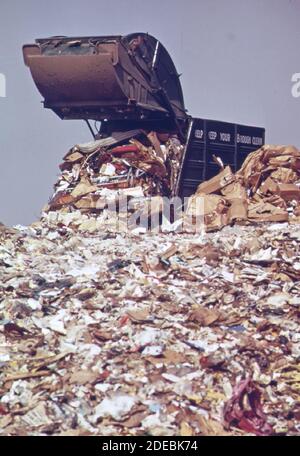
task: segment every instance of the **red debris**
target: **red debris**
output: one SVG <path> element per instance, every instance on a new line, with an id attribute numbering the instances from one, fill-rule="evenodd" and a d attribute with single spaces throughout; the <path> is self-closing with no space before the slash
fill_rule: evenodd
<path id="1" fill-rule="evenodd" d="M 233 425 L 247 432 L 253 433 L 260 436 L 270 435 L 274 432 L 271 426 L 266 422 L 266 416 L 262 410 L 261 397 L 261 392 L 250 378 L 240 381 L 235 387 L 231 399 L 225 404 L 224 413 L 225 426 L 228 428 Z M 245 405 L 246 399 L 248 403 L 248 407 Z"/>
<path id="2" fill-rule="evenodd" d="M 120 318 L 119 322 L 119 326 L 123 326 L 128 322 L 129 318 L 130 317 L 126 314 Z"/>
<path id="3" fill-rule="evenodd" d="M 2 404 L 0 404 L 0 415 L 4 415 L 8 414 L 8 410 L 7 407 Z"/>
<path id="4" fill-rule="evenodd" d="M 127 145 L 123 146 L 118 146 L 112 149 L 111 152 L 113 154 L 131 153 L 137 153 L 139 152 L 139 148 L 135 145 Z"/>

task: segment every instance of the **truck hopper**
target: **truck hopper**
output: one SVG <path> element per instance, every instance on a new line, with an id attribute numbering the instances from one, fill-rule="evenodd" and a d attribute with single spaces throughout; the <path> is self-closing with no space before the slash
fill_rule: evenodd
<path id="1" fill-rule="evenodd" d="M 263 128 L 253 127 L 232 123 L 195 118 L 187 115 L 179 75 L 169 54 L 160 41 L 147 33 L 135 33 L 124 36 L 56 37 L 36 40 L 35 44 L 24 45 L 23 52 L 25 63 L 30 69 L 34 81 L 44 100 L 44 107 L 50 109 L 62 119 L 81 119 L 87 122 L 94 138 L 99 139 L 109 136 L 116 132 L 125 132 L 138 129 L 176 134 L 184 146 L 184 151 L 177 182 L 173 193 L 185 196 L 191 195 L 200 183 L 218 173 L 219 168 L 214 161 L 214 155 L 220 156 L 224 164 L 236 171 L 248 154 L 264 144 L 265 132 Z M 91 128 L 90 120 L 100 121 L 100 127 L 96 132 Z"/>

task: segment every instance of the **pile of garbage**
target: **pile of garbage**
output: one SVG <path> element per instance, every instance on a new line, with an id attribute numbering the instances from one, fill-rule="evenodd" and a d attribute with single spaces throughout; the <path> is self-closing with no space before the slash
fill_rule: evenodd
<path id="1" fill-rule="evenodd" d="M 52 220 L 51 214 L 28 227 L 0 228 L 0 435 L 7 435 L 269 435 L 297 435 L 300 431 L 300 335 L 299 316 L 300 294 L 300 235 L 298 226 L 285 223 L 273 223 L 252 227 L 243 226 L 225 227 L 222 231 L 199 236 L 177 233 L 133 235 L 99 231 L 92 234 L 68 225 L 69 213 L 61 213 L 59 223 Z"/>
<path id="2" fill-rule="evenodd" d="M 64 158 L 64 162 L 60 166 L 62 173 L 55 187 L 55 191 L 45 211 L 60 210 L 64 212 L 72 212 L 78 210 L 82 213 L 100 214 L 107 205 L 107 201 L 112 199 L 116 200 L 124 196 L 130 198 L 142 198 L 150 196 L 162 195 L 171 196 L 176 184 L 183 151 L 183 147 L 176 135 L 151 132 L 147 133 L 141 130 L 123 132 L 117 132 L 106 138 L 73 147 Z"/>
<path id="3" fill-rule="evenodd" d="M 280 146 L 266 145 L 249 154 L 239 171 L 234 174 L 229 166 L 224 167 L 218 175 L 207 181 L 200 184 L 195 195 L 190 200 L 187 212 L 190 216 L 196 216 L 197 212 L 195 208 L 197 199 L 203 197 L 203 205 L 199 206 L 204 215 L 205 226 L 207 230 L 217 230 L 228 224 L 241 223 L 274 222 L 280 222 L 289 221 L 293 223 L 300 223 L 300 151 L 292 146 Z"/>
<path id="4" fill-rule="evenodd" d="M 41 219 L 28 227 L 20 226 L 9 228 L 0 223 L 0 435 L 294 435 L 300 433 L 300 312 L 300 249 L 299 214 L 300 152 L 292 147 L 265 146 L 249 156 L 240 170 L 235 174 L 226 166 L 217 177 L 201 184 L 190 200 L 187 213 L 195 217 L 196 198 L 204 202 L 204 220 L 208 233 L 113 231 L 103 229 L 100 206 L 94 206 L 94 199 L 109 196 L 114 198 L 124 191 L 140 191 L 145 196 L 172 194 L 183 147 L 176 138 L 136 132 L 128 138 L 108 138 L 72 149 L 65 158 L 56 191 Z"/>
<path id="5" fill-rule="evenodd" d="M 44 211 L 51 214 L 54 219 L 59 220 L 60 214 L 70 213 L 69 224 L 73 221 L 78 225 L 83 222 L 82 215 L 86 215 L 83 226 L 90 225 L 91 231 L 96 231 L 101 228 L 117 227 L 122 232 L 122 226 L 118 213 L 118 203 L 123 197 L 130 201 L 129 213 L 148 213 L 150 198 L 152 212 L 156 211 L 160 217 L 163 212 L 162 196 L 173 198 L 176 193 L 184 147 L 180 143 L 177 136 L 153 132 L 147 133 L 141 130 L 127 132 L 115 133 L 110 137 L 73 147 L 64 158 L 64 162 L 60 166 L 62 172 L 55 186 L 55 191 Z M 202 223 L 205 231 L 216 231 L 227 225 L 269 222 L 283 222 L 298 223 L 300 219 L 300 151 L 292 146 L 280 146 L 266 145 L 248 155 L 240 170 L 235 173 L 216 158 L 222 169 L 216 176 L 200 184 L 195 194 L 190 197 L 187 202 L 182 202 L 181 211 L 177 217 L 175 229 L 182 232 L 191 230 L 191 221 L 202 216 Z"/>

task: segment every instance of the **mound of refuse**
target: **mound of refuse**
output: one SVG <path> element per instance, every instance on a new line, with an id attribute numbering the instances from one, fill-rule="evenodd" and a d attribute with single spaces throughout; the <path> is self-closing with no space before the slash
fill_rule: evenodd
<path id="1" fill-rule="evenodd" d="M 178 176 L 183 151 L 183 147 L 176 136 L 165 135 L 152 132 L 147 134 L 140 130 L 121 133 L 115 133 L 113 136 L 86 144 L 73 147 L 64 158 L 64 162 L 60 166 L 62 173 L 55 187 L 55 191 L 45 211 L 61 210 L 66 213 L 79 210 L 83 213 L 101 213 L 105 206 L 107 200 L 113 198 L 117 199 L 123 196 L 139 198 L 148 196 L 165 195 L 169 196 L 173 194 Z"/>
<path id="2" fill-rule="evenodd" d="M 139 191 L 145 199 L 173 193 L 183 149 L 176 137 L 161 137 L 135 132 L 120 145 L 119 138 L 108 138 L 72 149 L 65 158 L 55 192 L 41 219 L 28 227 L 18 226 L 11 228 L 0 225 L 0 435 L 246 435 L 298 435 L 300 430 L 299 385 L 300 334 L 299 321 L 300 289 L 300 253 L 299 214 L 300 152 L 292 147 L 266 146 L 249 155 L 241 169 L 235 174 L 226 166 L 211 180 L 201 183 L 195 195 L 189 198 L 186 216 L 196 217 L 197 199 L 202 201 L 202 213 L 208 233 L 172 232 L 112 232 L 104 228 L 105 207 L 94 205 L 95 198 L 119 198 L 121 192 L 130 190 L 133 201 Z"/>
<path id="3" fill-rule="evenodd" d="M 270 223 L 259 226 L 233 226 L 201 237 L 188 234 L 169 233 L 134 235 L 98 231 L 92 234 L 53 221 L 51 216 L 28 227 L 0 228 L 0 435 L 242 435 L 299 434 L 299 372 L 300 236 L 298 226 L 285 223 Z"/>
<path id="4" fill-rule="evenodd" d="M 62 172 L 56 184 L 54 193 L 43 213 L 52 213 L 52 218 L 68 224 L 74 222 L 95 231 L 102 228 L 109 229 L 116 225 L 121 232 L 128 223 L 128 219 L 121 225 L 118 203 L 122 197 L 130 201 L 129 214 L 148 214 L 150 201 L 152 209 L 162 221 L 164 212 L 162 198 L 176 196 L 184 150 L 177 136 L 135 130 L 135 131 L 116 133 L 112 136 L 74 147 L 68 152 L 60 166 Z M 292 146 L 280 146 L 266 145 L 248 155 L 240 170 L 234 173 L 230 167 L 217 160 L 221 168 L 219 174 L 199 185 L 196 192 L 187 201 L 180 203 L 181 211 L 177 212 L 176 226 L 172 225 L 173 220 L 168 220 L 170 229 L 178 229 L 182 232 L 189 231 L 193 220 L 201 218 L 203 228 L 208 231 L 218 230 L 227 225 L 269 222 L 283 222 L 298 223 L 300 219 L 300 151 Z"/>
<path id="5" fill-rule="evenodd" d="M 300 223 L 300 151 L 292 146 L 280 146 L 266 145 L 248 155 L 239 172 L 233 173 L 229 166 L 223 167 L 219 174 L 207 181 L 200 184 L 195 194 L 191 197 L 186 214 L 192 216 L 201 215 L 196 213 L 195 204 L 198 198 L 203 198 L 203 205 L 199 207 L 204 214 L 204 221 L 206 229 L 211 230 L 219 229 L 228 224 L 241 223 L 274 222 L 283 222 L 288 221 L 294 223 Z"/>

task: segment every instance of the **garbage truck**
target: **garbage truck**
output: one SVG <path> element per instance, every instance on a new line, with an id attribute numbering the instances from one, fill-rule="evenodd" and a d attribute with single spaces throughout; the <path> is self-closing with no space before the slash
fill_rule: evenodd
<path id="1" fill-rule="evenodd" d="M 94 139 L 100 139 L 110 135 L 114 132 L 125 132 L 139 128 L 144 130 L 177 135 L 184 146 L 184 149 L 174 193 L 180 196 L 189 196 L 194 193 L 199 183 L 210 178 L 219 172 L 219 167 L 214 157 L 219 157 L 225 165 L 230 165 L 235 172 L 248 154 L 264 145 L 265 135 L 263 128 L 190 116 L 185 107 L 180 77 L 168 52 L 159 40 L 146 33 L 133 33 L 125 36 L 54 37 L 36 40 L 34 44 L 23 45 L 24 62 L 29 68 L 34 81 L 43 98 L 44 107 L 51 110 L 62 119 L 81 119 L 86 122 Z"/>

